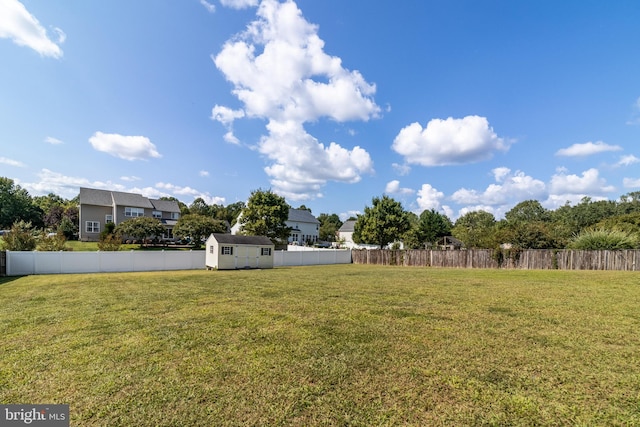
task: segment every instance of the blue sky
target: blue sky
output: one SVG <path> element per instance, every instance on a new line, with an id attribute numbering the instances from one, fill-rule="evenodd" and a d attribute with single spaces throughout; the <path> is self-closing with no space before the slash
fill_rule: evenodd
<path id="1" fill-rule="evenodd" d="M 371 205 L 371 198 L 387 194 L 415 213 L 434 208 L 454 219 L 469 211 L 483 209 L 499 217 L 522 200 L 537 199 L 550 210 L 585 197 L 614 200 L 640 188 L 640 47 L 638 41 L 639 1 L 614 1 L 451 1 L 277 0 L 86 1 L 0 0 L 0 176 L 7 176 L 35 196 L 52 192 L 67 198 L 76 197 L 81 186 L 141 193 L 149 197 L 174 196 L 189 205 L 197 196 L 217 205 L 245 201 L 253 189 L 273 189 L 293 206 L 306 205 L 315 213 L 337 213 L 344 219 Z"/>

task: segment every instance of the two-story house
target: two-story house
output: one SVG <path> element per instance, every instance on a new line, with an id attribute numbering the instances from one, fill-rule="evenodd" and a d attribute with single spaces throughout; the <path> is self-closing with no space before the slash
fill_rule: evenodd
<path id="1" fill-rule="evenodd" d="M 288 220 L 284 223 L 292 229 L 288 240 L 289 244 L 297 245 L 314 244 L 318 242 L 319 238 L 319 232 L 320 222 L 314 217 L 310 211 L 303 209 L 289 209 Z"/>
<path id="2" fill-rule="evenodd" d="M 177 201 L 150 199 L 139 194 L 95 189 L 81 187 L 79 198 L 79 239 L 83 241 L 98 241 L 100 233 L 104 228 L 104 224 L 112 222 L 117 225 L 128 219 L 144 216 L 156 218 L 162 223 L 166 230 L 164 238 L 173 239 L 173 228 L 180 216 L 180 209 Z"/>
<path id="3" fill-rule="evenodd" d="M 308 210 L 300 209 L 290 209 L 289 210 L 288 218 L 285 222 L 286 226 L 290 228 L 291 232 L 288 238 L 288 243 L 295 245 L 313 244 L 318 242 L 319 238 L 319 233 L 320 223 Z M 238 234 L 241 226 L 240 221 L 241 213 L 236 223 L 231 229 L 231 234 Z"/>

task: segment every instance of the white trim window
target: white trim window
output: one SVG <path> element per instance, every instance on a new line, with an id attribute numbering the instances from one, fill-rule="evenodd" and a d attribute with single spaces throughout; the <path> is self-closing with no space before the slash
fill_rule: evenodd
<path id="1" fill-rule="evenodd" d="M 180 213 L 176 212 L 171 212 L 171 219 L 174 220 L 178 220 L 180 217 Z"/>
<path id="2" fill-rule="evenodd" d="M 113 215 L 109 214 L 105 215 L 105 223 L 113 223 Z"/>
<path id="3" fill-rule="evenodd" d="M 221 254 L 224 255 L 233 255 L 233 247 L 231 246 L 221 246 Z"/>
<path id="4" fill-rule="evenodd" d="M 152 213 L 152 217 L 154 218 L 161 219 L 162 217 L 162 213 L 163 212 L 154 210 Z"/>
<path id="5" fill-rule="evenodd" d="M 86 221 L 85 224 L 85 231 L 88 233 L 99 233 L 100 231 L 100 222 L 96 221 Z"/>
<path id="6" fill-rule="evenodd" d="M 271 248 L 261 248 L 261 256 L 271 256 Z"/>
<path id="7" fill-rule="evenodd" d="M 125 207 L 125 217 L 140 217 L 144 216 L 144 208 L 130 207 Z"/>

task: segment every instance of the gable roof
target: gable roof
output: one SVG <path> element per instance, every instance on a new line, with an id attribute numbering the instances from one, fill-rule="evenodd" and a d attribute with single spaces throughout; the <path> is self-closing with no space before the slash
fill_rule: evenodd
<path id="1" fill-rule="evenodd" d="M 139 207 L 167 212 L 180 212 L 179 204 L 175 201 L 170 201 L 150 199 L 139 194 L 113 191 L 87 188 L 81 187 L 80 192 L 79 200 L 81 204 L 103 206 L 114 206 L 114 204 L 118 206 Z"/>
<path id="2" fill-rule="evenodd" d="M 347 222 L 346 220 L 338 230 L 338 232 L 354 232 L 354 228 L 356 221 L 354 220 L 348 220 Z"/>
<path id="3" fill-rule="evenodd" d="M 289 209 L 288 221 L 297 222 L 302 222 L 318 224 L 320 223 L 308 210 L 302 209 Z"/>
<path id="4" fill-rule="evenodd" d="M 165 200 L 149 199 L 155 210 L 166 212 L 180 212 L 180 208 L 178 204 L 175 200 Z"/>
<path id="5" fill-rule="evenodd" d="M 153 205 L 149 199 L 139 194 L 121 192 L 117 192 L 113 191 L 111 193 L 114 201 L 117 206 L 141 207 L 144 208 L 153 209 Z"/>
<path id="6" fill-rule="evenodd" d="M 267 245 L 274 246 L 273 242 L 266 236 L 253 236 L 237 235 L 217 233 L 213 233 L 210 237 L 213 237 L 218 243 L 225 244 L 234 244 L 257 245 Z"/>
<path id="7" fill-rule="evenodd" d="M 111 195 L 111 191 L 94 189 L 88 188 L 80 187 L 79 201 L 81 205 L 82 204 L 102 206 L 113 206 L 113 200 Z"/>

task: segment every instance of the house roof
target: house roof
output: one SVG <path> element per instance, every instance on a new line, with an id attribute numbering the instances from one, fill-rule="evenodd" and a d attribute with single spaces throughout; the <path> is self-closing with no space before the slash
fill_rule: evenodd
<path id="1" fill-rule="evenodd" d="M 180 212 L 180 208 L 178 204 L 175 200 L 165 200 L 149 199 L 155 210 L 166 212 Z"/>
<path id="2" fill-rule="evenodd" d="M 167 212 L 180 212 L 179 204 L 175 201 L 171 201 L 150 199 L 139 194 L 113 191 L 87 188 L 81 187 L 80 192 L 79 200 L 81 204 L 103 206 L 113 206 L 114 204 L 118 206 L 139 207 Z"/>
<path id="3" fill-rule="evenodd" d="M 112 194 L 115 204 L 119 206 L 138 207 L 153 209 L 154 207 L 149 199 L 139 194 L 121 192 L 117 192 L 113 191 Z"/>
<path id="4" fill-rule="evenodd" d="M 289 209 L 288 221 L 295 222 L 303 222 L 317 224 L 321 223 L 307 210 L 303 209 Z"/>
<path id="5" fill-rule="evenodd" d="M 213 233 L 210 237 L 213 237 L 218 243 L 225 244 L 234 244 L 257 245 L 267 245 L 274 246 L 273 242 L 266 236 L 253 236 L 237 235 L 217 233 Z"/>
<path id="6" fill-rule="evenodd" d="M 338 229 L 338 232 L 354 232 L 354 228 L 356 221 L 354 220 L 347 220 L 349 221 L 345 221 L 342 226 Z"/>
<path id="7" fill-rule="evenodd" d="M 111 195 L 111 191 L 94 189 L 81 187 L 80 190 L 79 200 L 80 204 L 94 205 L 101 206 L 113 206 L 113 200 Z"/>

